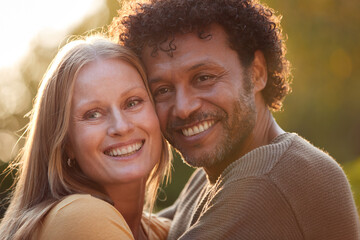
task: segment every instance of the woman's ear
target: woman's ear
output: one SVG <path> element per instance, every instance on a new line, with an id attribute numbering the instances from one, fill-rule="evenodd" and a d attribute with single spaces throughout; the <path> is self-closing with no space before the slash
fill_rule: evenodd
<path id="1" fill-rule="evenodd" d="M 263 54 L 260 50 L 257 50 L 254 54 L 254 59 L 252 64 L 252 68 L 254 89 L 255 93 L 258 92 L 262 91 L 265 87 L 267 83 L 267 64 L 265 58 Z"/>
<path id="2" fill-rule="evenodd" d="M 75 155 L 71 144 L 68 140 L 65 145 L 65 152 L 68 158 L 73 159 L 75 159 Z"/>

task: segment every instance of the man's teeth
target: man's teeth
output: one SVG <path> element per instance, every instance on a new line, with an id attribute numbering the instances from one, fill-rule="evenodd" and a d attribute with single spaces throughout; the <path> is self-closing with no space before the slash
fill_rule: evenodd
<path id="1" fill-rule="evenodd" d="M 113 149 L 110 150 L 105 152 L 106 155 L 117 157 L 120 156 L 127 156 L 132 154 L 139 150 L 142 147 L 143 143 L 141 142 L 137 143 L 135 143 L 130 145 L 117 148 Z"/>
<path id="2" fill-rule="evenodd" d="M 214 124 L 214 120 L 209 120 L 211 121 L 205 121 L 198 124 L 194 126 L 189 128 L 183 129 L 182 130 L 183 135 L 188 136 L 192 136 L 200 133 L 208 129 Z"/>

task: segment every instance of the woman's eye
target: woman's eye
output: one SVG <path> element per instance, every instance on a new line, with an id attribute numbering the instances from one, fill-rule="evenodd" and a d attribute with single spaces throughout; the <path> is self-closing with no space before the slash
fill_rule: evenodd
<path id="1" fill-rule="evenodd" d="M 103 115 L 98 111 L 94 111 L 87 113 L 85 116 L 86 119 L 96 119 L 101 117 Z"/>
<path id="2" fill-rule="evenodd" d="M 126 105 L 127 108 L 132 108 L 138 105 L 143 101 L 139 99 L 135 99 L 133 100 L 128 101 L 128 103 Z"/>

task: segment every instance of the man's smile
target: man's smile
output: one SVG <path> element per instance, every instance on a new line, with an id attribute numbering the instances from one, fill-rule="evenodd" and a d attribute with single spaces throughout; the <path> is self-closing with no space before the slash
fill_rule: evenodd
<path id="1" fill-rule="evenodd" d="M 181 131 L 184 136 L 193 136 L 205 131 L 211 127 L 216 122 L 213 120 L 206 120 L 201 122 L 191 127 L 183 128 L 182 127 Z"/>

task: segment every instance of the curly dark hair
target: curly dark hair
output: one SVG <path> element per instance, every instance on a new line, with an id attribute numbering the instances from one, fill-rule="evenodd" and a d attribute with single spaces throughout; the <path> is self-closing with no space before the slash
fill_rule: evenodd
<path id="1" fill-rule="evenodd" d="M 200 38 L 211 38 L 211 34 L 205 30 L 212 24 L 216 23 L 222 26 L 228 35 L 229 47 L 236 51 L 242 64 L 246 67 L 252 63 L 255 51 L 260 50 L 264 55 L 267 63 L 268 77 L 267 84 L 262 93 L 266 103 L 272 110 L 281 110 L 283 98 L 291 91 L 290 82 L 291 78 L 289 61 L 285 58 L 286 48 L 280 24 L 281 16 L 276 16 L 274 10 L 255 0 L 152 0 L 141 3 L 137 0 L 135 5 L 127 5 L 127 9 L 123 7 L 119 12 L 119 16 L 115 18 L 109 27 L 109 35 L 119 43 L 131 48 L 140 57 L 144 47 L 150 46 L 154 55 L 159 50 L 170 53 L 177 48 L 173 45 L 174 34 L 196 32 Z M 167 48 L 161 48 L 160 44 L 170 40 Z"/>

